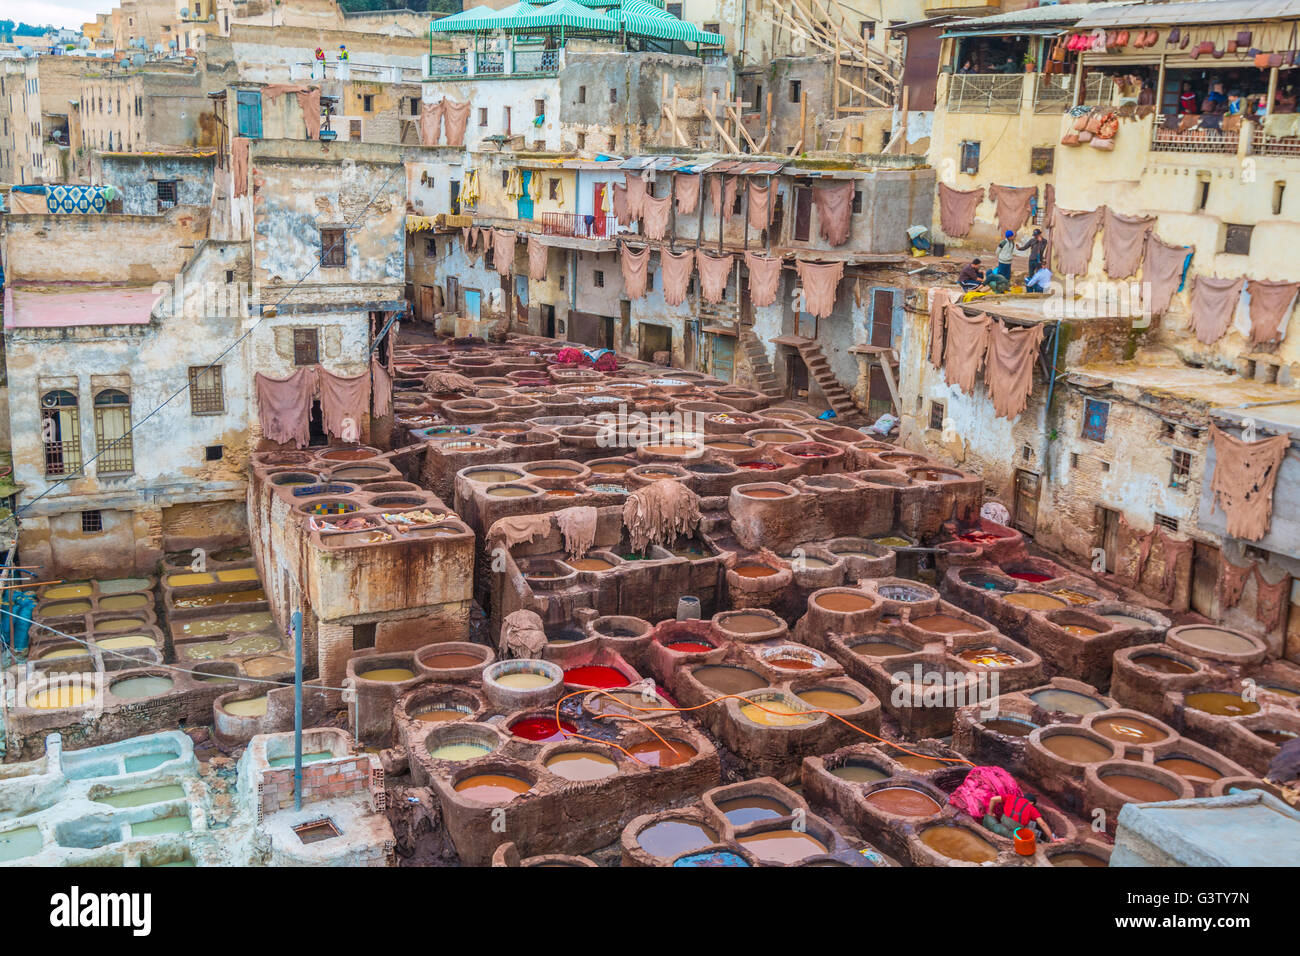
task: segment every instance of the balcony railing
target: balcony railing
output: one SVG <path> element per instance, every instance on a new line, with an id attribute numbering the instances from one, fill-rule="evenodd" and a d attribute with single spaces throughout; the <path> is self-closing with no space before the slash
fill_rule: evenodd
<path id="1" fill-rule="evenodd" d="M 476 74 L 485 75 L 498 75 L 505 72 L 505 54 L 501 52 L 485 52 L 476 54 Z"/>
<path id="2" fill-rule="evenodd" d="M 1266 120 L 1263 126 L 1255 126 L 1250 151 L 1253 155 L 1272 156 L 1300 156 L 1300 124 L 1293 130 L 1283 128 Z M 1275 120 L 1295 120 L 1296 116 L 1283 114 Z M 1284 135 L 1277 135 L 1280 131 Z"/>
<path id="3" fill-rule="evenodd" d="M 1240 143 L 1240 133 L 1236 130 L 1208 129 L 1199 126 L 1181 131 L 1177 122 L 1169 123 L 1166 115 L 1160 115 L 1153 127 L 1151 150 L 1161 152 L 1180 152 L 1226 154 L 1237 154 Z"/>
<path id="4" fill-rule="evenodd" d="M 520 74 L 553 74 L 558 72 L 559 62 L 559 50 L 514 50 L 513 55 L 513 73 Z"/>
<path id="5" fill-rule="evenodd" d="M 426 76 L 464 76 L 467 71 L 466 53 L 462 51 L 452 55 L 426 55 L 425 60 Z"/>
<path id="6" fill-rule="evenodd" d="M 948 92 L 947 109 L 952 112 L 1008 113 L 1020 112 L 1025 74 L 952 74 Z"/>
<path id="7" fill-rule="evenodd" d="M 614 236 L 617 228 L 617 217 L 601 215 L 585 215 L 569 213 L 543 212 L 540 218 L 543 234 L 557 236 L 600 239 Z"/>

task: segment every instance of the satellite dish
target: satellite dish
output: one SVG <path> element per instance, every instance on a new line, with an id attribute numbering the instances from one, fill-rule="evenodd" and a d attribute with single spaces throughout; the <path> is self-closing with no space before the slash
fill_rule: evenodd
<path id="1" fill-rule="evenodd" d="M 188 18 L 190 12 L 188 7 L 182 7 L 179 13 L 180 17 L 184 18 Z"/>
<path id="2" fill-rule="evenodd" d="M 142 53 L 136 53 L 132 55 L 132 64 L 136 67 L 140 67 L 144 65 L 146 61 L 146 56 Z"/>
<path id="3" fill-rule="evenodd" d="M 165 47 L 160 43 L 154 45 L 154 52 L 158 54 L 163 54 Z"/>

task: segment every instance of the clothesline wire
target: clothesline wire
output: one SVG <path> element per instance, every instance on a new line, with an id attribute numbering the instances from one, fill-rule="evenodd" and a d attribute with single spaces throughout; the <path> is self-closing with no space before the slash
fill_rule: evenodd
<path id="1" fill-rule="evenodd" d="M 135 430 L 153 417 L 190 387 L 189 380 L 139 420 L 133 422 L 123 434 L 99 450 L 78 469 L 76 474 L 62 476 L 38 495 L 15 511 L 15 517 L 20 517 L 37 502 L 74 477 L 84 477 L 86 467 L 132 436 Z M 312 274 L 320 267 L 323 261 L 335 248 L 349 229 L 353 228 L 363 215 L 387 187 L 401 166 L 395 166 L 385 181 L 372 195 L 336 239 L 320 255 L 306 272 L 270 307 L 269 314 L 274 316 L 283 302 Z M 218 364 L 248 337 L 268 316 L 268 311 L 264 306 L 261 313 L 249 327 L 217 356 L 200 370 L 200 374 L 209 370 Z"/>

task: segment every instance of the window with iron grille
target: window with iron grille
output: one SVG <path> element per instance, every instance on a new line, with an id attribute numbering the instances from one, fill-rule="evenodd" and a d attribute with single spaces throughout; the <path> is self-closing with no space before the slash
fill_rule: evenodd
<path id="1" fill-rule="evenodd" d="M 320 232 L 321 236 L 321 265 L 328 267 L 340 267 L 346 265 L 346 234 L 343 228 L 322 228 Z"/>
<path id="2" fill-rule="evenodd" d="M 425 238 L 425 254 L 426 258 L 437 258 L 437 253 L 436 240 L 432 238 Z"/>
<path id="3" fill-rule="evenodd" d="M 44 448 L 45 472 L 46 476 L 62 476 L 76 474 L 81 470 L 82 462 L 79 428 L 79 407 L 76 395 L 66 390 L 54 390 L 43 395 L 41 402 L 42 436 Z"/>
<path id="4" fill-rule="evenodd" d="M 852 205 L 852 213 L 859 214 L 863 211 L 863 195 L 862 190 L 858 189 L 854 191 Z"/>
<path id="5" fill-rule="evenodd" d="M 224 413 L 224 400 L 222 366 L 189 367 L 189 386 L 192 415 L 211 415 Z"/>
<path id="6" fill-rule="evenodd" d="M 1174 448 L 1172 456 L 1170 485 L 1175 488 L 1186 489 L 1191 478 L 1192 453 L 1188 451 Z"/>
<path id="7" fill-rule="evenodd" d="M 96 395 L 93 402 L 97 463 L 97 471 L 101 474 L 126 473 L 133 471 L 130 399 L 126 393 L 116 389 L 106 389 Z"/>
<path id="8" fill-rule="evenodd" d="M 160 180 L 156 182 L 157 194 L 157 207 L 159 211 L 176 206 L 177 201 L 178 187 L 178 180 Z"/>
<path id="9" fill-rule="evenodd" d="M 595 287 L 604 287 L 604 272 L 600 270 L 593 270 L 593 280 Z"/>
<path id="10" fill-rule="evenodd" d="M 318 330 L 313 328 L 307 329 L 293 329 L 294 362 L 295 366 L 315 365 L 319 363 Z"/>
<path id="11" fill-rule="evenodd" d="M 963 141 L 960 145 L 960 173 L 974 175 L 979 173 L 980 142 L 974 141 Z"/>
<path id="12" fill-rule="evenodd" d="M 1175 532 L 1179 530 L 1179 523 L 1177 519 L 1170 516 L 1154 513 L 1154 524 L 1158 527 Z"/>
<path id="13" fill-rule="evenodd" d="M 943 423 L 946 409 L 944 403 L 936 401 L 932 401 L 930 405 L 930 413 L 929 428 L 935 430 L 943 430 Z"/>
<path id="14" fill-rule="evenodd" d="M 98 510 L 89 510 L 80 512 L 81 522 L 81 531 L 85 534 L 90 534 L 101 533 L 103 529 L 102 512 Z"/>

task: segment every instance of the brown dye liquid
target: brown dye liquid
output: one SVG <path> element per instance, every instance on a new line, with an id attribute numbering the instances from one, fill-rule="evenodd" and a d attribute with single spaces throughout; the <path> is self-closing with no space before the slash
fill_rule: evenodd
<path id="1" fill-rule="evenodd" d="M 730 632 L 745 634 L 763 633 L 779 627 L 779 622 L 765 616 L 757 614 L 738 613 L 722 618 L 720 622 L 721 627 Z"/>
<path id="2" fill-rule="evenodd" d="M 596 474 L 611 475 L 623 475 L 632 465 L 621 463 L 602 463 L 589 466 L 591 471 Z"/>
<path id="3" fill-rule="evenodd" d="M 851 694 L 840 691 L 825 689 L 813 689 L 797 692 L 796 696 L 813 708 L 831 711 L 845 711 L 854 709 L 861 706 L 862 702 Z"/>
<path id="4" fill-rule="evenodd" d="M 176 608 L 202 608 L 217 607 L 234 604 L 259 602 L 265 600 L 266 596 L 263 589 L 252 589 L 241 591 L 232 591 L 175 599 L 173 603 Z"/>
<path id="5" fill-rule="evenodd" d="M 733 570 L 738 575 L 744 578 L 761 578 L 771 576 L 777 574 L 777 571 L 769 566 L 757 564 L 737 565 Z"/>
<path id="6" fill-rule="evenodd" d="M 1286 697 L 1300 697 L 1300 692 L 1287 688 L 1271 685 L 1262 684 L 1260 687 L 1275 694 Z"/>
<path id="7" fill-rule="evenodd" d="M 1059 609 L 1067 606 L 1065 600 L 1048 595 L 1039 594 L 1031 592 L 1017 592 L 1006 595 L 1003 600 L 1014 606 L 1032 610 L 1048 610 Z"/>
<path id="8" fill-rule="evenodd" d="M 565 752 L 553 756 L 546 761 L 546 768 L 560 777 L 572 781 L 588 781 L 600 779 L 616 774 L 619 770 L 614 760 L 598 754 L 583 752 Z"/>
<path id="9" fill-rule="evenodd" d="M 865 797 L 866 802 L 884 811 L 903 816 L 926 817 L 939 813 L 941 806 L 927 794 L 921 791 L 905 787 L 890 787 L 874 791 Z"/>
<path id="10" fill-rule="evenodd" d="M 487 491 L 488 496 L 505 497 L 521 497 L 533 495 L 534 491 L 526 488 L 510 486 L 497 487 L 491 488 Z"/>
<path id="11" fill-rule="evenodd" d="M 958 658 L 975 666 L 985 668 L 1001 668 L 1019 665 L 1022 661 L 994 646 L 968 648 L 956 654 Z"/>
<path id="12" fill-rule="evenodd" d="M 923 756 L 896 752 L 890 755 L 899 764 L 915 771 L 923 772 L 955 766 L 954 764 Z"/>
<path id="13" fill-rule="evenodd" d="M 1102 719 L 1095 722 L 1090 729 L 1106 738 L 1126 743 L 1151 743 L 1164 739 L 1167 735 L 1161 730 L 1152 725 L 1132 717 L 1121 716 Z"/>
<path id="14" fill-rule="evenodd" d="M 653 444 L 641 445 L 641 447 L 648 454 L 670 457 L 684 457 L 692 453 L 695 449 L 691 446 L 681 445 Z"/>
<path id="15" fill-rule="evenodd" d="M 1178 636 L 1183 642 L 1200 649 L 1225 653 L 1238 654 L 1250 653 L 1255 649 L 1254 645 L 1244 637 L 1219 628 L 1209 627 L 1193 627 L 1180 632 Z"/>
<path id="16" fill-rule="evenodd" d="M 782 829 L 741 836 L 737 841 L 751 851 L 756 857 L 765 862 L 791 864 L 816 855 L 828 853 L 828 849 L 822 842 L 806 832 L 796 831 L 792 829 Z"/>
<path id="17" fill-rule="evenodd" d="M 1108 759 L 1114 755 L 1112 750 L 1097 742 L 1078 734 L 1062 733 L 1041 738 L 1042 747 L 1065 760 L 1080 763 L 1094 763 Z"/>
<path id="18" fill-rule="evenodd" d="M 935 614 L 922 617 L 911 621 L 910 623 L 923 630 L 934 633 L 959 633 L 979 630 L 982 629 L 962 619 L 944 614 Z"/>
<path id="19" fill-rule="evenodd" d="M 766 660 L 767 663 L 778 668 L 788 670 L 803 670 L 814 669 L 817 665 L 812 661 L 801 658 L 793 657 L 774 657 Z"/>
<path id="20" fill-rule="evenodd" d="M 999 852 L 994 846 L 973 832 L 962 827 L 952 826 L 936 826 L 925 829 L 920 835 L 921 841 L 936 852 L 948 858 L 966 862 L 982 863 L 995 860 Z"/>
<path id="21" fill-rule="evenodd" d="M 722 801 L 716 805 L 733 826 L 741 826 L 765 820 L 776 819 L 790 814 L 791 809 L 781 802 L 771 797 L 760 795 L 749 795 Z"/>
<path id="22" fill-rule="evenodd" d="M 1071 605 L 1088 605 L 1096 602 L 1097 598 L 1082 592 L 1068 589 L 1059 589 L 1052 592 L 1054 596 L 1061 598 Z"/>
<path id="23" fill-rule="evenodd" d="M 1070 624 L 1061 626 L 1065 632 L 1075 636 L 1086 637 L 1094 636 L 1101 633 L 1098 629 L 1076 624 Z"/>
<path id="24" fill-rule="evenodd" d="M 888 642 L 865 642 L 850 646 L 850 650 L 857 655 L 875 657 L 887 657 L 898 656 L 913 653 L 910 649 Z"/>
<path id="25" fill-rule="evenodd" d="M 438 669 L 447 669 L 477 666 L 484 663 L 484 658 L 468 653 L 449 652 L 427 656 L 421 660 L 426 667 Z"/>
<path id="26" fill-rule="evenodd" d="M 630 754 L 642 763 L 652 766 L 663 767 L 675 766 L 685 762 L 696 756 L 697 750 L 683 741 L 669 739 L 667 746 L 657 738 L 627 748 Z"/>
<path id="27" fill-rule="evenodd" d="M 556 497 L 576 497 L 581 493 L 577 490 L 571 489 L 550 489 L 544 492 L 547 496 Z"/>
<path id="28" fill-rule="evenodd" d="M 1223 775 L 1206 764 L 1188 758 L 1178 757 L 1168 757 L 1156 760 L 1157 766 L 1186 778 L 1211 781 L 1220 779 Z"/>
<path id="29" fill-rule="evenodd" d="M 1084 852 L 1071 851 L 1052 855 L 1049 859 L 1051 865 L 1059 867 L 1107 867 L 1109 863 L 1101 858 Z"/>
<path id="30" fill-rule="evenodd" d="M 1224 716 L 1242 716 L 1258 712 L 1260 708 L 1258 703 L 1244 700 L 1240 695 L 1226 692 L 1209 691 L 1189 694 L 1184 698 L 1186 706 L 1207 713 Z"/>
<path id="31" fill-rule="evenodd" d="M 727 441 L 712 441 L 706 443 L 707 446 L 718 450 L 727 451 L 742 451 L 750 449 L 755 446 L 746 443 Z"/>
<path id="32" fill-rule="evenodd" d="M 666 859 L 673 858 L 690 851 L 700 849 L 717 842 L 717 833 L 711 829 L 697 823 L 679 820 L 665 820 L 651 825 L 637 834 L 637 842 L 645 850 L 654 856 Z"/>
<path id="33" fill-rule="evenodd" d="M 1297 734 L 1291 731 L 1268 729 L 1258 729 L 1253 731 L 1256 736 L 1270 743 L 1280 746 L 1285 744 L 1297 738 Z"/>
<path id="34" fill-rule="evenodd" d="M 1121 628 L 1135 627 L 1148 628 L 1153 626 L 1150 622 L 1133 616 L 1117 613 L 1105 613 L 1100 615 L 1104 619 L 1113 623 L 1116 627 Z"/>
<path id="35" fill-rule="evenodd" d="M 527 469 L 528 473 L 536 477 L 545 478 L 565 478 L 575 476 L 581 473 L 572 469 L 557 467 L 539 467 Z"/>
<path id="36" fill-rule="evenodd" d="M 814 600 L 819 608 L 838 613 L 852 613 L 872 609 L 876 605 L 869 596 L 842 591 L 833 591 L 817 595 Z"/>
<path id="37" fill-rule="evenodd" d="M 465 477 L 470 480 L 481 483 L 507 482 L 520 480 L 522 476 L 519 472 L 497 469 L 481 469 L 466 472 Z"/>
<path id="38" fill-rule="evenodd" d="M 518 778 L 499 774 L 479 774 L 467 778 L 454 786 L 455 791 L 468 798 L 485 803 L 506 803 L 531 789 L 531 785 L 525 781 Z"/>
<path id="39" fill-rule="evenodd" d="M 596 572 L 611 570 L 614 566 L 611 562 L 598 558 L 567 559 L 567 564 L 579 571 Z"/>
<path id="40" fill-rule="evenodd" d="M 1194 673 L 1196 669 L 1178 660 L 1158 654 L 1147 654 L 1132 658 L 1133 663 L 1140 665 L 1146 668 L 1157 672 L 1171 674 L 1183 674 Z"/>
<path id="41" fill-rule="evenodd" d="M 1128 774 L 1109 774 L 1102 777 L 1102 782 L 1127 797 L 1139 802 L 1156 802 L 1174 799 L 1179 795 L 1168 787 L 1146 778 Z"/>
<path id="42" fill-rule="evenodd" d="M 774 499 L 792 497 L 786 493 L 775 489 L 754 489 L 742 492 L 745 497 L 757 499 Z"/>
<path id="43" fill-rule="evenodd" d="M 470 716 L 466 712 L 452 708 L 446 708 L 426 711 L 413 715 L 416 720 L 433 723 L 449 722 Z"/>
<path id="44" fill-rule="evenodd" d="M 985 728 L 992 731 L 1010 736 L 1021 737 L 1026 737 L 1036 729 L 1036 725 L 1015 720 L 1005 719 L 992 719 L 982 722 Z"/>
<path id="45" fill-rule="evenodd" d="M 830 771 L 832 775 L 844 780 L 857 783 L 872 783 L 887 779 L 889 775 L 876 767 L 859 763 L 847 763 Z"/>
<path id="46" fill-rule="evenodd" d="M 338 460 L 351 461 L 367 459 L 374 457 L 374 452 L 361 449 L 340 449 L 323 454 L 321 457 L 330 460 Z"/>

